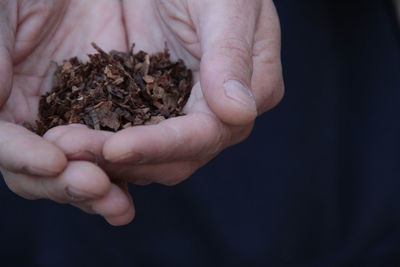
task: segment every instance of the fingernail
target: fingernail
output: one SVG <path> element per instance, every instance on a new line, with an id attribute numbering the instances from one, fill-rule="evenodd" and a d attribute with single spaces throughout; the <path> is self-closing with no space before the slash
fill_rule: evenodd
<path id="1" fill-rule="evenodd" d="M 253 94 L 249 88 L 245 86 L 241 83 L 235 80 L 230 80 L 226 82 L 225 82 L 224 86 L 225 88 L 225 92 L 227 96 L 246 108 L 247 109 L 251 110 L 256 112 L 256 105 Z"/>
<path id="2" fill-rule="evenodd" d="M 114 159 L 106 159 L 112 163 L 139 163 L 143 161 L 144 157 L 142 153 L 134 152 L 130 152 Z"/>
<path id="3" fill-rule="evenodd" d="M 68 186 L 65 189 L 66 194 L 70 199 L 72 201 L 77 202 L 86 201 L 90 200 L 94 198 L 93 196 L 85 192 L 83 192 L 72 187 Z"/>

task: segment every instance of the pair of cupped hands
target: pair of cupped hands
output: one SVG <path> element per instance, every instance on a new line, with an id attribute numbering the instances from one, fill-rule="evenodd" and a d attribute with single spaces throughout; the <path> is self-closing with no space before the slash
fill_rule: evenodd
<path id="1" fill-rule="evenodd" d="M 45 198 L 61 203 L 69 203 L 89 213 L 102 215 L 111 225 L 121 225 L 129 223 L 135 214 L 132 198 L 127 189 L 127 182 L 142 185 L 154 182 L 169 185 L 181 182 L 214 157 L 222 150 L 245 139 L 251 131 L 256 117 L 276 105 L 284 94 L 280 58 L 280 35 L 279 22 L 272 0 L 128 0 L 124 1 L 118 0 L 8 0 L 0 2 L 0 169 L 9 188 L 19 196 L 29 199 Z M 132 43 L 136 43 L 135 49 L 150 52 L 162 51 L 166 41 L 173 60 L 180 58 L 193 70 L 195 82 L 190 98 L 185 108 L 185 116 L 166 120 L 156 125 L 134 127 L 114 133 L 89 129 L 83 125 L 60 126 L 49 130 L 42 138 L 21 126 L 25 122 L 33 122 L 37 117 L 39 97 L 51 88 L 54 61 L 59 63 L 75 55 L 86 61 L 87 54 L 95 52 L 89 44 L 94 41 L 106 51 L 112 50 L 127 51 Z"/>

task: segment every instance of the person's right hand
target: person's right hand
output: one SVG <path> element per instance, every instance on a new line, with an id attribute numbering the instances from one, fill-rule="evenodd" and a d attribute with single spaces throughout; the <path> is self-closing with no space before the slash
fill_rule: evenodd
<path id="1" fill-rule="evenodd" d="M 51 88 L 52 61 L 59 62 L 73 55 L 83 57 L 92 50 L 90 44 L 93 40 L 106 50 L 127 50 L 127 45 L 119 0 L 87 0 L 83 1 L 73 0 L 67 1 L 35 0 L 17 1 L 0 1 L 0 169 L 9 188 L 18 195 L 28 199 L 47 198 L 62 203 L 70 203 L 86 211 L 103 215 L 108 222 L 116 225 L 125 223 L 133 218 L 134 214 L 133 202 L 124 185 L 112 184 L 105 172 L 94 163 L 89 161 L 92 160 L 90 151 L 83 151 L 74 155 L 67 155 L 57 146 L 22 127 L 23 122 L 33 123 L 37 116 L 39 96 Z M 90 142 L 98 142 L 102 144 L 107 137 L 108 133 L 101 134 L 97 133 Z M 76 140 L 72 145 L 79 146 L 79 142 L 87 144 L 88 140 Z M 68 126 L 70 130 L 74 131 L 74 126 Z"/>

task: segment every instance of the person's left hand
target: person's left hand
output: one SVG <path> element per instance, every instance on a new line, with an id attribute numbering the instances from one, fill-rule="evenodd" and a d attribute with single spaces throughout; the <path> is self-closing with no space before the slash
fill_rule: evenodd
<path id="1" fill-rule="evenodd" d="M 162 51 L 166 42 L 174 60 L 180 58 L 194 71 L 195 83 L 189 100 L 185 108 L 186 116 L 166 120 L 157 125 L 132 127 L 114 134 L 104 143 L 103 154 L 97 157 L 105 158 L 108 163 L 102 166 L 111 177 L 125 180 L 138 184 L 147 184 L 153 182 L 169 185 L 173 185 L 182 181 L 215 156 L 223 149 L 244 140 L 251 131 L 255 117 L 276 105 L 283 96 L 283 85 L 280 58 L 280 30 L 276 11 L 271 0 L 238 1 L 222 0 L 217 1 L 175 0 L 153 1 L 131 0 L 122 2 L 129 43 L 136 43 L 135 49 L 151 52 Z M 92 131 L 80 130 L 74 135 L 62 135 L 62 128 L 47 136 L 57 142 L 60 148 L 76 139 L 87 140 Z"/>
<path id="2" fill-rule="evenodd" d="M 76 56 L 85 59 L 91 50 L 90 43 L 94 41 L 106 49 L 128 50 L 119 0 L 62 0 L 58 1 L 48 0 L 1 0 L 0 5 L 0 170 L 9 189 L 20 196 L 31 200 L 45 198 L 61 203 L 69 203 L 87 212 L 101 215 L 110 223 L 116 225 L 132 220 L 134 213 L 134 207 L 131 196 L 127 191 L 126 182 L 116 181 L 112 183 L 105 172 L 90 160 L 95 161 L 90 149 L 97 149 L 93 154 L 101 154 L 103 143 L 110 133 L 93 130 L 87 139 L 74 139 L 63 147 L 65 151 L 74 151 L 73 155 L 64 152 L 47 138 L 42 138 L 22 126 L 23 122 L 33 123 L 37 118 L 39 97 L 51 88 L 54 62 L 59 62 L 71 56 Z M 61 128 L 61 130 L 73 134 L 83 128 L 72 125 Z M 7 206 L 12 203 L 2 203 Z"/>

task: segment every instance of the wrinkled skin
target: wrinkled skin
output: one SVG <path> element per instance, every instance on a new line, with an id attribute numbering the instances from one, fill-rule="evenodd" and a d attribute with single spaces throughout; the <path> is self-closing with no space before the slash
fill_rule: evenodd
<path id="1" fill-rule="evenodd" d="M 69 203 L 89 213 L 100 214 L 112 225 L 122 225 L 130 222 L 134 215 L 134 206 L 125 183 L 146 184 L 154 182 L 172 186 L 184 180 L 224 149 L 245 139 L 251 131 L 255 117 L 270 109 L 278 103 L 283 94 L 283 86 L 280 61 L 280 36 L 278 19 L 272 1 L 222 0 L 218 1 L 174 0 L 141 0 L 121 1 L 103 0 L 69 1 L 32 0 L 28 1 L 0 1 L 0 92 L 0 168 L 10 189 L 17 194 L 28 199 L 46 198 L 62 203 Z M 94 52 L 90 45 L 93 40 L 106 51 L 113 49 L 126 51 L 132 42 L 136 42 L 136 48 L 152 52 L 162 50 L 167 42 L 173 59 L 182 58 L 194 72 L 195 82 L 190 98 L 185 108 L 186 116 L 167 120 L 157 125 L 135 127 L 115 133 L 91 130 L 82 125 L 61 126 L 49 130 L 42 139 L 19 125 L 25 121 L 33 122 L 36 117 L 39 96 L 50 89 L 54 64 L 75 55 L 86 60 L 86 54 Z"/>

